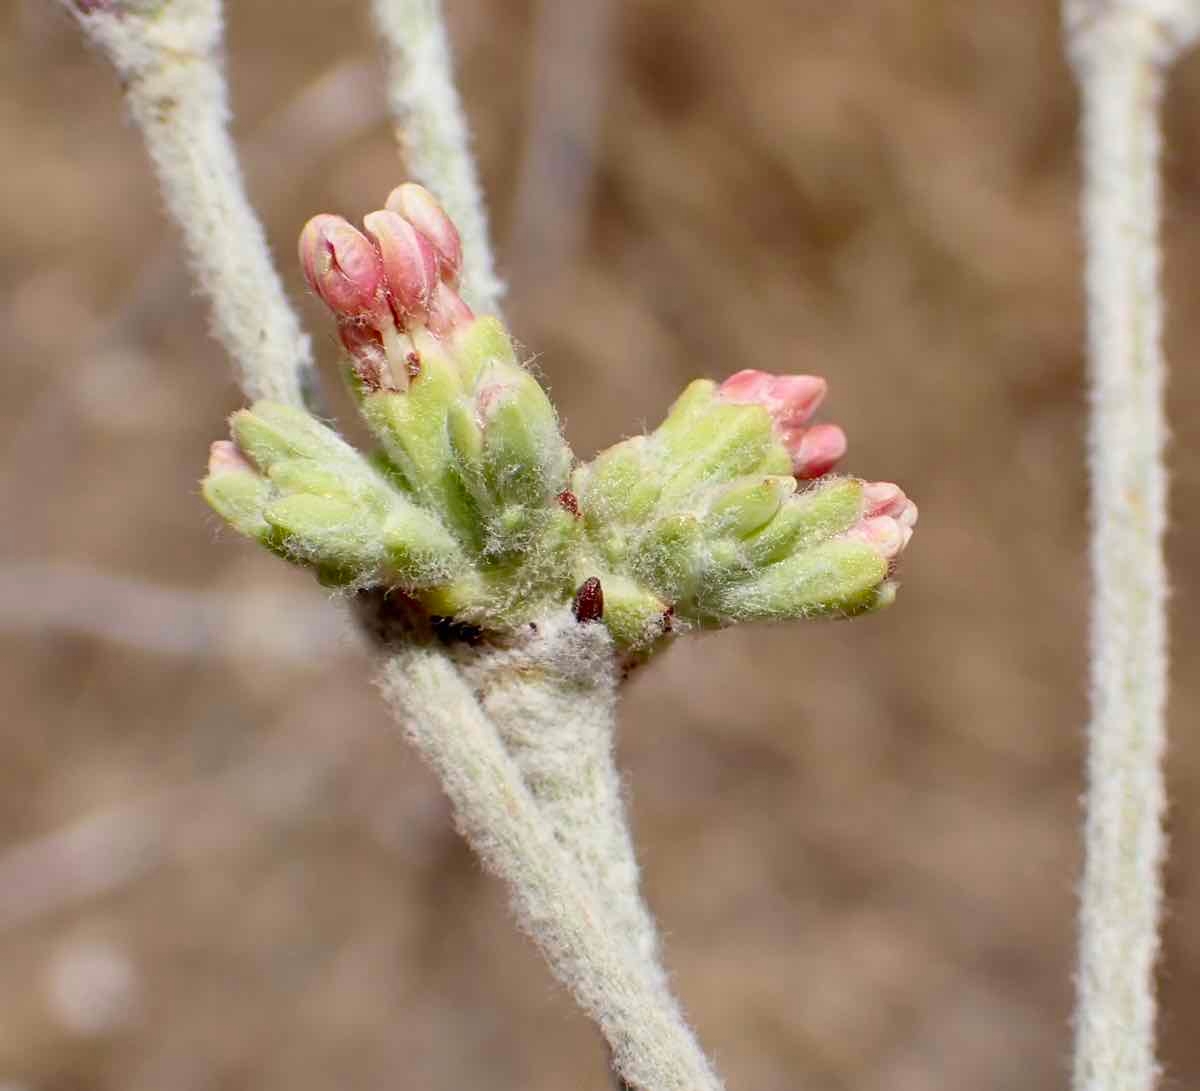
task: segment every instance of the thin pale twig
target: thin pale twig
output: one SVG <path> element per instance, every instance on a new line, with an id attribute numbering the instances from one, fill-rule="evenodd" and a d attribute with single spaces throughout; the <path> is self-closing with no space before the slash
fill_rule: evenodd
<path id="1" fill-rule="evenodd" d="M 181 228 L 195 278 L 211 303 L 213 330 L 237 366 L 240 383 L 248 399 L 266 398 L 301 405 L 311 385 L 311 347 L 285 294 L 260 222 L 249 204 L 229 128 L 228 88 L 219 58 L 223 27 L 219 0 L 165 0 L 148 11 L 125 0 L 83 3 L 61 0 L 121 75 L 130 112 L 142 134 L 170 215 Z"/>
<path id="2" fill-rule="evenodd" d="M 1094 591 L 1091 646 L 1092 710 L 1089 738 L 1085 873 L 1082 888 L 1074 1085 L 1076 1091 L 1150 1091 L 1156 1079 L 1154 965 L 1158 953 L 1162 889 L 1166 672 L 1166 575 L 1163 545 L 1166 514 L 1164 379 L 1159 239 L 1160 208 L 1160 110 L 1165 71 L 1171 59 L 1193 41 L 1200 26 L 1200 3 L 1188 0 L 1067 0 L 1064 11 L 1070 50 L 1082 88 L 1084 193 L 1091 400 L 1092 564 Z"/>
<path id="3" fill-rule="evenodd" d="M 385 662 L 381 679 L 384 695 L 405 731 L 441 779 L 455 811 L 458 826 L 485 864 L 509 885 L 516 913 L 555 973 L 600 1026 L 612 1050 L 615 1067 L 630 1084 L 645 1091 L 720 1091 L 721 1085 L 680 1014 L 644 967 L 630 956 L 629 946 L 583 883 L 475 696 L 453 663 L 438 649 L 410 645 L 397 649 Z"/>
<path id="4" fill-rule="evenodd" d="M 570 269 L 584 237 L 594 181 L 607 84 L 613 64 L 611 41 L 615 28 L 615 6 L 611 0 L 539 0 L 533 36 L 533 70 L 527 94 L 526 111 L 529 119 L 518 169 L 506 251 L 507 265 L 513 281 L 536 297 L 538 285 L 558 277 Z"/>
<path id="5" fill-rule="evenodd" d="M 471 148 L 469 126 L 454 79 L 450 46 L 443 16 L 441 0 L 372 0 L 374 19 L 386 50 L 389 98 L 396 125 L 396 133 L 408 174 L 433 192 L 459 229 L 463 245 L 462 291 L 465 299 L 478 311 L 497 314 L 504 287 L 495 270 L 481 185 Z"/>

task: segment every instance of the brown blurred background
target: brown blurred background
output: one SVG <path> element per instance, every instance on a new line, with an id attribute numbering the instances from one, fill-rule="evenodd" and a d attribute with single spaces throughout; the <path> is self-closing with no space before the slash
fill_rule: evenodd
<path id="1" fill-rule="evenodd" d="M 895 609 L 854 623 L 750 629 L 680 642 L 628 685 L 620 740 L 648 889 L 688 1011 L 734 1090 L 1061 1089 L 1069 1068 L 1082 731 L 1085 718 L 1086 512 L 1074 95 L 1051 1 L 448 0 L 463 92 L 472 118 L 515 330 L 538 359 L 581 456 L 655 420 L 687 378 L 750 367 L 823 372 L 832 382 L 828 411 L 851 435 L 850 471 L 902 482 L 923 512 Z M 207 448 L 239 401 L 107 68 L 48 0 L 5 0 L 0 8 L 0 334 L 0 557 L 0 1089 L 13 1091 L 389 1088 L 604 1091 L 601 1047 L 509 920 L 503 893 L 455 838 L 435 782 L 396 736 L 372 690 L 367 655 L 313 582 L 218 528 L 196 491 Z M 369 211 L 401 176 L 383 107 L 382 76 L 361 1 L 230 4 L 230 68 L 249 185 L 334 388 L 332 332 L 301 289 L 292 242 L 309 213 Z M 1200 678 L 1199 443 L 1200 313 L 1190 305 L 1200 259 L 1200 57 L 1178 67 L 1169 104 L 1167 264 L 1173 438 L 1171 857 L 1161 987 L 1166 1088 L 1200 1087 Z"/>

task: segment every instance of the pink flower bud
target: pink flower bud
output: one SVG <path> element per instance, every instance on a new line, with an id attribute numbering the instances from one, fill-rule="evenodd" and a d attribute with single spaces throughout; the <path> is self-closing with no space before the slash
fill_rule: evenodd
<path id="1" fill-rule="evenodd" d="M 304 274 L 311 288 L 339 318 L 378 321 L 387 313 L 382 263 L 379 254 L 369 240 L 343 218 L 329 214 L 320 214 L 309 220 L 300 235 L 299 254 Z"/>
<path id="2" fill-rule="evenodd" d="M 831 471 L 847 451 L 847 440 L 844 432 L 839 426 L 831 424 L 819 424 L 809 428 L 785 428 L 781 434 L 781 439 L 793 459 L 793 473 L 798 479 L 805 480 L 819 477 Z"/>
<path id="3" fill-rule="evenodd" d="M 827 388 L 826 380 L 813 376 L 778 376 L 760 371 L 747 369 L 736 373 L 721 384 L 719 391 L 724 399 L 735 404 L 759 404 L 764 406 L 778 424 L 787 427 L 796 427 L 806 422 L 824 399 Z"/>
<path id="4" fill-rule="evenodd" d="M 472 310 L 449 284 L 442 282 L 435 287 L 427 320 L 428 330 L 439 337 L 444 337 L 455 329 L 472 321 L 474 317 Z"/>
<path id="5" fill-rule="evenodd" d="M 384 207 L 406 219 L 416 230 L 429 239 L 439 256 L 441 277 L 452 284 L 456 283 L 462 264 L 462 244 L 457 228 L 430 192 L 423 187 L 414 183 L 405 183 L 395 188 L 388 197 Z"/>
<path id="6" fill-rule="evenodd" d="M 251 464 L 232 441 L 223 440 L 211 443 L 208 467 L 208 474 L 214 477 L 229 473 L 244 472 L 256 472 Z"/>
<path id="7" fill-rule="evenodd" d="M 917 517 L 917 508 L 899 486 L 888 482 L 877 482 L 864 485 L 864 499 L 867 505 L 865 513 L 869 516 L 888 515 L 897 518 L 906 525 L 911 526 L 915 525 Z"/>
<path id="8" fill-rule="evenodd" d="M 854 528 L 847 532 L 847 536 L 860 540 L 870 545 L 886 560 L 891 560 L 898 556 L 905 544 L 904 530 L 896 520 L 886 516 L 861 520 Z"/>
<path id="9" fill-rule="evenodd" d="M 374 391 L 384 388 L 393 388 L 394 382 L 383 340 L 378 330 L 363 322 L 341 321 L 338 327 L 339 337 L 353 363 L 354 371 L 367 390 Z"/>
<path id="10" fill-rule="evenodd" d="M 718 391 L 720 397 L 734 404 L 757 404 L 767 409 L 780 439 L 793 458 L 793 474 L 800 479 L 815 478 L 829 472 L 845 453 L 847 445 L 845 434 L 839 426 L 828 424 L 804 427 L 825 397 L 827 385 L 824 379 L 814 376 L 779 376 L 757 370 L 749 369 L 738 372 L 723 382 Z"/>
<path id="11" fill-rule="evenodd" d="M 390 299 L 398 317 L 422 316 L 429 308 L 438 279 L 439 259 L 431 241 L 400 215 L 389 209 L 369 213 L 364 220 L 364 227 L 380 253 Z"/>
<path id="12" fill-rule="evenodd" d="M 905 549 L 911 539 L 918 516 L 917 508 L 897 485 L 887 482 L 876 482 L 864 484 L 863 495 L 865 504 L 863 516 L 856 525 L 846 532 L 846 537 L 865 542 L 875 548 L 884 559 L 892 561 Z"/>

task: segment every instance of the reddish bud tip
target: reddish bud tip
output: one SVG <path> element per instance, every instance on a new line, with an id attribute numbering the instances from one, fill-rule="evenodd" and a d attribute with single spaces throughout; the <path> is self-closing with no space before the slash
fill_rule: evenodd
<path id="1" fill-rule="evenodd" d="M 769 412 L 777 434 L 793 458 L 793 471 L 796 477 L 806 479 L 817 477 L 829 471 L 846 452 L 846 437 L 839 427 L 827 424 L 806 428 L 806 424 L 825 397 L 827 385 L 824 379 L 814 376 L 779 376 L 749 368 L 736 373 L 721 384 L 718 393 L 723 400 L 735 404 L 760 405 Z"/>
<path id="2" fill-rule="evenodd" d="M 865 515 L 870 516 L 886 515 L 895 518 L 905 526 L 915 526 L 917 519 L 917 509 L 915 504 L 910 500 L 899 486 L 886 481 L 864 484 Z"/>
<path id="3" fill-rule="evenodd" d="M 724 399 L 735 404 L 759 404 L 766 408 L 779 426 L 793 428 L 804 424 L 820 404 L 826 394 L 827 386 L 825 379 L 814 376 L 773 375 L 762 371 L 748 369 L 737 373 L 720 384 L 719 393 Z"/>
<path id="4" fill-rule="evenodd" d="M 462 266 L 462 245 L 458 231 L 453 222 L 430 192 L 423 187 L 414 183 L 405 183 L 394 189 L 388 196 L 385 208 L 401 216 L 430 241 L 439 256 L 441 277 L 452 283 L 456 282 Z"/>
<path id="5" fill-rule="evenodd" d="M 304 274 L 310 286 L 335 314 L 344 319 L 379 319 L 386 306 L 383 297 L 384 280 L 381 259 L 371 242 L 342 217 L 322 213 L 308 221 L 300 235 L 299 254 Z"/>
<path id="6" fill-rule="evenodd" d="M 863 488 L 864 506 L 863 516 L 846 536 L 865 542 L 875 548 L 884 559 L 892 561 L 905 549 L 911 539 L 918 516 L 917 507 L 896 484 L 886 482 L 866 483 Z"/>
<path id="7" fill-rule="evenodd" d="M 845 454 L 847 449 L 847 440 L 842 428 L 832 424 L 821 424 L 805 429 L 787 429 L 783 432 L 782 439 L 793 460 L 793 474 L 800 479 L 812 479 L 829 472 Z"/>
<path id="8" fill-rule="evenodd" d="M 369 213 L 364 220 L 366 231 L 379 251 L 390 299 L 398 317 L 424 315 L 431 303 L 433 292 L 438 280 L 438 256 L 433 244 L 408 221 L 393 211 L 383 210 Z"/>
<path id="9" fill-rule="evenodd" d="M 222 440 L 211 443 L 208 465 L 208 473 L 212 476 L 238 472 L 255 472 L 253 467 L 232 441 Z"/>
<path id="10" fill-rule="evenodd" d="M 856 533 L 875 548 L 884 559 L 893 560 L 905 546 L 904 530 L 897 521 L 886 515 L 863 520 L 856 529 Z"/>
<path id="11" fill-rule="evenodd" d="M 391 372 L 385 348 L 379 331 L 363 322 L 343 321 L 338 326 L 339 337 L 353 363 L 355 373 L 368 391 L 376 391 L 385 387 L 392 388 Z"/>
<path id="12" fill-rule="evenodd" d="M 472 310 L 450 285 L 444 282 L 438 284 L 434 289 L 427 321 L 429 330 L 437 336 L 443 337 L 460 327 L 472 321 L 474 317 Z"/>

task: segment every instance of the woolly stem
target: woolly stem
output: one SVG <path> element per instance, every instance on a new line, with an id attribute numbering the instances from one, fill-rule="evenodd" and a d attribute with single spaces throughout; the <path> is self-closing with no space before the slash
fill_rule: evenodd
<path id="1" fill-rule="evenodd" d="M 1068 1 L 1065 11 L 1070 51 L 1082 89 L 1084 172 L 1083 226 L 1086 238 L 1091 400 L 1090 455 L 1092 490 L 1092 718 L 1089 730 L 1088 783 L 1074 1079 L 1075 1091 L 1149 1091 L 1156 1082 L 1154 964 L 1159 946 L 1164 790 L 1161 762 L 1165 743 L 1166 647 L 1166 576 L 1162 543 L 1165 515 L 1162 307 L 1159 280 L 1159 112 L 1166 66 L 1200 29 L 1200 6 L 1194 2 Z"/>
<path id="2" fill-rule="evenodd" d="M 432 191 L 460 230 L 463 246 L 462 295 L 479 312 L 497 314 L 504 287 L 495 272 L 485 208 L 466 117 L 454 82 L 451 52 L 440 0 L 372 0 L 374 19 L 387 53 L 389 98 L 396 125 L 396 135 L 409 175 Z"/>
<path id="3" fill-rule="evenodd" d="M 134 3 L 129 0 L 63 0 L 90 40 L 102 50 L 122 78 L 131 115 L 141 131 L 171 218 L 180 226 L 194 275 L 212 307 L 212 329 L 238 367 L 240 385 L 249 399 L 267 398 L 299 405 L 311 379 L 310 345 L 285 295 L 262 228 L 249 203 L 230 134 L 227 85 L 219 57 L 223 25 L 219 0 L 162 0 L 158 3 Z"/>
<path id="4" fill-rule="evenodd" d="M 653 923 L 637 892 L 637 872 L 612 758 L 614 679 L 611 642 L 602 626 L 591 626 L 577 674 L 545 684 L 496 685 L 489 697 L 509 718 L 509 741 L 522 760 L 518 766 L 446 652 L 415 645 L 394 654 L 383 670 L 383 691 L 415 744 L 441 776 L 463 832 L 485 863 L 509 883 L 519 916 L 560 978 L 599 1024 L 608 1041 L 621 1087 L 636 1091 L 720 1091 L 721 1086 L 671 997 L 658 963 Z M 302 405 L 311 365 L 310 347 L 283 293 L 263 232 L 249 205 L 229 132 L 226 79 L 217 58 L 222 32 L 220 0 L 62 0 L 122 76 L 131 113 L 139 125 L 170 213 L 182 229 L 195 276 L 212 304 L 214 330 L 238 366 L 246 396 Z M 464 293 L 480 310 L 496 311 L 501 286 L 493 270 L 485 217 L 462 110 L 452 80 L 447 39 L 437 0 L 375 0 L 375 18 L 389 50 L 392 104 L 411 171 L 435 190 L 460 228 L 465 252 Z M 534 708 L 544 724 L 562 728 L 544 741 L 516 735 L 514 714 Z"/>
<path id="5" fill-rule="evenodd" d="M 569 610 L 538 622 L 537 633 L 512 647 L 471 654 L 466 674 L 554 834 L 572 856 L 587 887 L 599 895 L 601 907 L 614 931 L 626 938 L 632 954 L 665 989 L 667 976 L 661 965 L 655 923 L 639 892 L 639 871 L 625 810 L 614 750 L 617 676 L 612 638 L 604 625 L 578 623 Z"/>
<path id="6" fill-rule="evenodd" d="M 611 1048 L 615 1067 L 631 1088 L 641 1091 L 719 1091 L 720 1083 L 678 1012 L 666 1004 L 651 975 L 631 956 L 627 942 L 614 931 L 547 822 L 496 732 L 461 674 L 442 651 L 415 644 L 395 651 L 382 667 L 383 694 L 410 738 L 440 777 L 453 806 L 459 828 L 486 865 L 508 883 L 519 920 L 538 945 L 557 977 L 573 991 L 578 1002 L 599 1024 Z"/>

